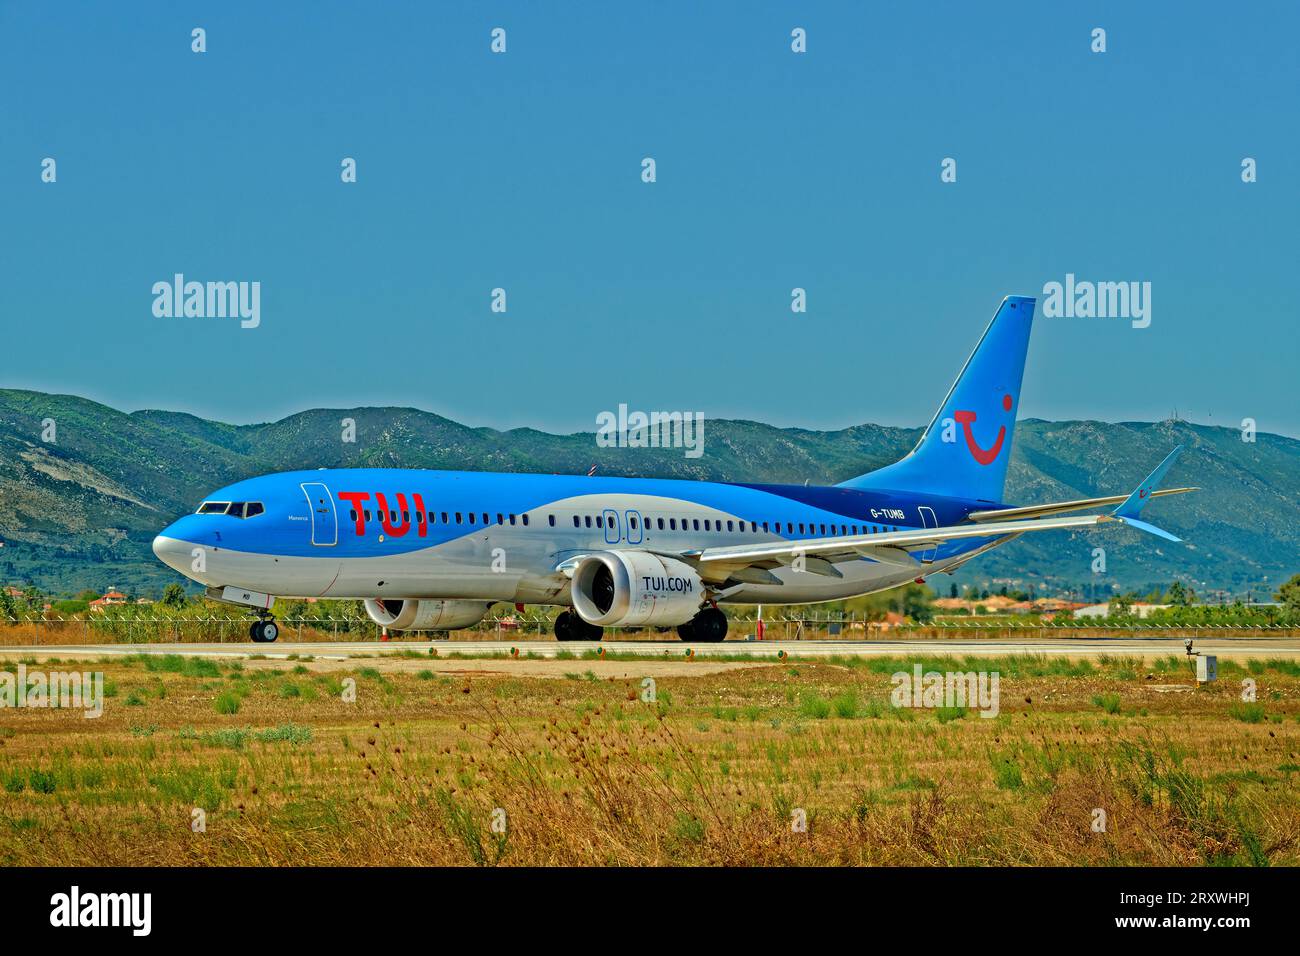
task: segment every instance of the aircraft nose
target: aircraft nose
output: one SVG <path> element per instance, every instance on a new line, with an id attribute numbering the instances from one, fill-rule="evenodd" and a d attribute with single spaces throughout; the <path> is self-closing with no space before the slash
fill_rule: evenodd
<path id="1" fill-rule="evenodd" d="M 190 569 L 190 556 L 192 545 L 168 534 L 171 529 L 169 527 L 153 539 L 152 546 L 153 552 L 159 560 L 176 570 L 187 574 Z"/>

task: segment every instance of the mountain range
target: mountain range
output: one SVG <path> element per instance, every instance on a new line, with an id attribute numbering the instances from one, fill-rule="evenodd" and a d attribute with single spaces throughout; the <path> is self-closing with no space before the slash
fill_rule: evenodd
<path id="1" fill-rule="evenodd" d="M 312 409 L 266 424 L 232 425 L 178 412 L 147 410 L 126 413 L 80 397 L 0 389 L 0 582 L 64 594 L 114 586 L 131 594 L 155 595 L 178 575 L 155 560 L 149 544 L 161 527 L 192 509 L 209 491 L 235 480 L 275 471 L 327 467 L 391 467 L 585 474 L 594 466 L 600 474 L 736 481 L 832 484 L 898 459 L 913 446 L 921 430 L 865 424 L 835 431 L 780 428 L 749 421 L 707 420 L 702 457 L 686 458 L 680 449 L 601 448 L 592 433 L 557 435 L 527 428 L 504 431 L 466 426 L 433 413 L 409 408 Z M 1187 446 L 1164 484 L 1199 486 L 1200 492 L 1156 501 L 1144 515 L 1185 540 L 1177 546 L 1129 529 L 1027 536 L 980 557 L 958 571 L 953 580 L 994 589 L 1002 584 L 1101 599 L 1113 589 L 1142 590 L 1179 579 L 1201 594 L 1221 590 L 1263 599 L 1300 566 L 1300 440 L 1259 432 L 1250 443 L 1235 429 L 1174 422 L 1026 421 L 1017 423 L 1005 499 L 1019 505 L 1129 492 L 1175 444 Z M 356 442 L 342 442 L 344 418 L 355 420 Z M 1105 549 L 1105 571 L 1095 571 L 1098 547 Z M 930 583 L 946 593 L 949 579 L 939 575 Z"/>

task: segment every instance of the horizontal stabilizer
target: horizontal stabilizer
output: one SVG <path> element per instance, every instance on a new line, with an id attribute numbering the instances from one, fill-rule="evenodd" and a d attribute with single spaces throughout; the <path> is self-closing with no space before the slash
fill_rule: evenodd
<path id="1" fill-rule="evenodd" d="M 1134 518 L 1122 517 L 1116 518 L 1123 523 L 1174 542 L 1180 543 L 1181 539 L 1168 532 L 1149 523 Z"/>

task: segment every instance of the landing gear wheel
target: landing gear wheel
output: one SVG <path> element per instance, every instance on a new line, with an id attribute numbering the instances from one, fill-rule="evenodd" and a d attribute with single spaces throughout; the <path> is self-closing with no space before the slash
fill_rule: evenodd
<path id="1" fill-rule="evenodd" d="M 556 617 L 554 624 L 554 630 L 557 641 L 599 641 L 603 636 L 603 628 L 585 621 L 577 613 L 570 611 L 565 611 Z"/>
<path id="2" fill-rule="evenodd" d="M 697 640 L 693 622 L 688 622 L 678 626 L 676 629 L 680 640 L 684 642 Z"/>
<path id="3" fill-rule="evenodd" d="M 688 626 L 691 632 L 690 640 L 701 642 L 720 642 L 726 639 L 729 623 L 724 613 L 716 608 L 708 607 L 699 612 Z"/>
<path id="4" fill-rule="evenodd" d="M 278 626 L 274 620 L 268 619 L 254 621 L 250 626 L 249 633 L 251 640 L 256 643 L 272 643 L 278 638 Z"/>
<path id="5" fill-rule="evenodd" d="M 557 641 L 569 641 L 579 639 L 574 632 L 573 622 L 578 619 L 571 611 L 562 611 L 554 621 L 554 633 Z"/>

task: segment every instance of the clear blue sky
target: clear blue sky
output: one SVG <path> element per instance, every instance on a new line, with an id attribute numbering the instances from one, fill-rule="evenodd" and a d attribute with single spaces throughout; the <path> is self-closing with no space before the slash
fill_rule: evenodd
<path id="1" fill-rule="evenodd" d="M 1021 417 L 1158 420 L 1175 408 L 1190 420 L 1300 434 L 1298 311 L 1300 16 L 1294 3 L 565 3 L 42 3 L 0 2 L 0 312 L 5 333 L 0 385 L 76 393 L 125 409 L 167 407 L 236 422 L 265 421 L 311 406 L 413 405 L 479 425 L 591 431 L 601 409 L 673 409 L 822 429 L 864 422 L 923 425 L 1004 293 L 1036 294 L 1071 271 L 1081 279 L 1152 282 L 1152 326 L 1135 331 L 1126 320 L 1038 318 Z M 242 331 L 234 320 L 154 318 L 150 286 L 178 271 L 192 279 L 261 281 L 261 328 Z M 790 52 L 790 29 L 807 28 L 809 53 Z M 790 289 L 808 289 L 808 313 L 791 314 Z M 489 31 L 507 29 L 508 53 L 489 53 Z M 342 157 L 357 159 L 359 183 L 340 183 Z M 958 182 L 939 182 L 942 158 L 958 160 Z M 508 313 L 488 310 L 494 286 L 507 289 Z M 1090 30 L 1106 28 L 1108 52 L 1090 53 Z M 189 51 L 194 26 L 207 29 L 208 53 Z M 1240 161 L 1258 160 L 1259 182 L 1241 183 Z M 40 162 L 57 159 L 58 183 L 40 183 Z M 641 159 L 657 160 L 658 183 L 640 182 Z"/>

